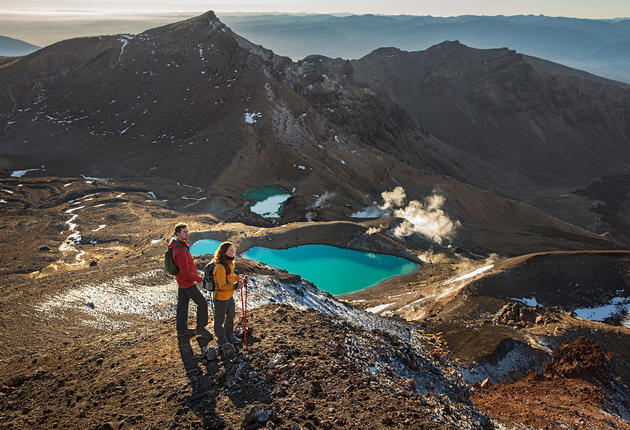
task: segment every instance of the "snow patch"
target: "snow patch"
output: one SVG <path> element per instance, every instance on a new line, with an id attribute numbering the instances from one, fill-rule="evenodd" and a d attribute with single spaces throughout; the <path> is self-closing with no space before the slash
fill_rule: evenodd
<path id="1" fill-rule="evenodd" d="M 244 116 L 245 123 L 254 125 L 252 124 L 256 123 L 257 119 L 262 117 L 262 113 L 258 112 L 251 112 L 251 113 L 246 110 Z"/>
<path id="2" fill-rule="evenodd" d="M 14 192 L 10 190 L 6 189 L 1 189 L 1 191 L 3 191 L 9 194 L 14 194 Z"/>
<path id="3" fill-rule="evenodd" d="M 273 218 L 278 218 L 280 215 L 280 211 L 284 202 L 292 195 L 289 194 L 280 194 L 271 196 L 264 200 L 257 203 L 250 207 L 250 211 L 264 217 Z"/>
<path id="4" fill-rule="evenodd" d="M 109 180 L 109 178 L 105 178 L 91 177 L 86 176 L 82 174 L 80 175 L 83 179 L 91 181 L 99 181 L 104 182 Z"/>
<path id="5" fill-rule="evenodd" d="M 609 301 L 609 303 L 602 306 L 590 308 L 579 308 L 574 310 L 577 317 L 582 319 L 602 322 L 611 317 L 622 314 L 623 318 L 621 323 L 623 327 L 630 328 L 630 297 L 615 297 Z"/>
<path id="6" fill-rule="evenodd" d="M 536 297 L 526 298 L 514 298 L 510 297 L 509 299 L 511 300 L 520 302 L 528 306 L 533 307 L 540 306 L 535 298 Z"/>
<path id="7" fill-rule="evenodd" d="M 106 227 L 108 226 L 106 225 L 99 225 L 99 227 L 90 231 L 95 232 L 96 232 L 105 228 Z"/>
<path id="8" fill-rule="evenodd" d="M 125 49 L 129 41 L 133 39 L 135 37 L 127 34 L 123 34 L 118 40 L 122 43 L 121 49 L 117 62 L 120 62 Z"/>
<path id="9" fill-rule="evenodd" d="M 461 276 L 446 281 L 441 284 L 443 285 L 447 285 L 456 282 L 472 278 L 480 274 L 493 268 L 495 266 L 492 264 L 480 268 L 476 270 Z"/>
<path id="10" fill-rule="evenodd" d="M 384 304 L 372 307 L 365 309 L 366 312 L 377 313 L 384 310 L 385 309 L 394 304 L 395 303 L 386 303 L 388 304 Z"/>
<path id="11" fill-rule="evenodd" d="M 85 206 L 80 206 L 76 207 L 66 210 L 65 213 L 69 213 L 70 214 L 77 210 L 79 210 L 85 208 Z"/>
<path id="12" fill-rule="evenodd" d="M 38 171 L 42 169 L 34 168 L 36 169 L 17 170 L 12 172 L 10 176 L 13 177 L 22 177 L 27 173 L 33 171 Z"/>

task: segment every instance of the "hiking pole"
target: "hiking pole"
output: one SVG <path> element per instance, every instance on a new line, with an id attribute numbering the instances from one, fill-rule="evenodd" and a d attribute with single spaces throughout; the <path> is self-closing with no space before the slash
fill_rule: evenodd
<path id="1" fill-rule="evenodd" d="M 248 277 L 246 276 L 244 280 L 245 294 L 245 304 L 244 308 L 245 312 L 244 317 L 245 324 L 244 325 L 244 334 L 245 348 L 247 348 L 246 329 L 247 315 L 248 295 L 248 288 L 247 290 L 248 282 Z"/>
<path id="2" fill-rule="evenodd" d="M 243 327 L 243 331 L 244 345 L 246 349 L 247 347 L 246 334 L 246 324 L 245 307 L 245 303 L 243 297 L 243 288 L 240 289 L 241 299 L 242 311 Z"/>

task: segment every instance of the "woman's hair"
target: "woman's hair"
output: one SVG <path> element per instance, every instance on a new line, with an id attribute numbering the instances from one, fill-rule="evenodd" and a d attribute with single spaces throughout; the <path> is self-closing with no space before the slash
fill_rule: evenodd
<path id="1" fill-rule="evenodd" d="M 231 270 L 229 265 L 229 261 L 225 253 L 230 246 L 234 246 L 233 243 L 227 241 L 222 243 L 217 249 L 214 256 L 214 260 L 218 262 L 224 266 L 227 274 L 231 274 Z"/>

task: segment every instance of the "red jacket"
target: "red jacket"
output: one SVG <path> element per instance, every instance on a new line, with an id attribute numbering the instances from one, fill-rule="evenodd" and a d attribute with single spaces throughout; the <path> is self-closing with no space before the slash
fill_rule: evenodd
<path id="1" fill-rule="evenodd" d="M 179 288 L 188 288 L 192 286 L 197 282 L 202 282 L 202 277 L 199 276 L 193 259 L 190 253 L 188 244 L 175 239 L 167 247 L 172 250 L 173 259 L 180 271 L 176 276 L 176 280 L 178 284 Z"/>

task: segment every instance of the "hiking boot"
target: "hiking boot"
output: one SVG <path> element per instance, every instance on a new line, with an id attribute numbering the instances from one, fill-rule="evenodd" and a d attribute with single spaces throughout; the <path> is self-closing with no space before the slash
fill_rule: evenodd
<path id="1" fill-rule="evenodd" d="M 236 353 L 237 352 L 235 346 L 230 343 L 225 343 L 220 346 L 221 353 L 227 356 L 230 356 Z"/>
<path id="2" fill-rule="evenodd" d="M 195 330 L 191 329 L 186 329 L 182 331 L 178 331 L 177 334 L 178 337 L 185 337 L 194 336 L 195 334 Z"/>
<path id="3" fill-rule="evenodd" d="M 193 332 L 197 335 L 201 337 L 209 339 L 213 339 L 213 336 L 207 329 L 203 328 L 198 328 Z"/>
<path id="4" fill-rule="evenodd" d="M 231 344 L 235 345 L 239 345 L 243 342 L 241 340 L 236 337 L 237 336 L 231 335 L 233 336 L 228 336 L 228 340 Z"/>

